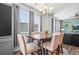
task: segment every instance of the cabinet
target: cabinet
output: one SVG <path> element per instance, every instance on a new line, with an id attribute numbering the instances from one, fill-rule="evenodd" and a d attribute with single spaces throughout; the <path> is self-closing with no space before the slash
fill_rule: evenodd
<path id="1" fill-rule="evenodd" d="M 63 28 L 63 32 L 66 33 L 74 33 L 78 32 L 79 34 L 79 18 L 71 18 L 73 19 L 69 19 L 61 20 L 61 28 L 60 26 L 61 32 Z"/>
<path id="2" fill-rule="evenodd" d="M 63 42 L 66 44 L 70 44 L 71 39 L 71 35 L 69 34 L 64 34 L 64 38 Z"/>
<path id="3" fill-rule="evenodd" d="M 72 45 L 77 46 L 79 46 L 79 34 L 64 34 L 64 38 L 63 43 Z"/>

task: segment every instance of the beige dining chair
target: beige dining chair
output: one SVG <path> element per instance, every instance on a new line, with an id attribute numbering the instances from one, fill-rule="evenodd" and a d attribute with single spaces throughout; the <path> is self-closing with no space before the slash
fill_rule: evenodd
<path id="1" fill-rule="evenodd" d="M 30 43 L 25 43 L 25 41 L 22 35 L 21 34 L 17 34 L 17 36 L 20 48 L 22 54 L 25 55 L 30 54 L 39 50 L 40 49 L 39 46 L 32 42 Z M 26 38 L 26 40 L 27 40 L 27 39 Z"/>
<path id="2" fill-rule="evenodd" d="M 46 36 L 46 33 L 44 32 L 40 32 L 40 36 L 43 38 L 47 37 Z"/>
<path id="3" fill-rule="evenodd" d="M 31 32 L 31 36 L 34 36 L 35 33 L 33 32 Z"/>
<path id="4" fill-rule="evenodd" d="M 54 34 L 53 33 L 51 42 L 45 42 L 43 45 L 44 48 L 48 50 L 49 54 L 55 54 L 53 53 L 58 54 L 59 54 L 58 51 L 59 40 L 60 34 Z"/>
<path id="5" fill-rule="evenodd" d="M 31 32 L 31 36 L 33 36 L 37 34 L 36 32 Z M 34 39 L 33 42 L 35 42 L 38 46 L 39 43 L 37 42 L 39 41 Z"/>
<path id="6" fill-rule="evenodd" d="M 63 41 L 64 33 L 60 32 L 61 33 L 59 41 L 59 52 L 63 53 L 63 50 L 62 45 Z"/>
<path id="7" fill-rule="evenodd" d="M 58 47 L 59 51 L 57 51 L 63 53 L 63 49 L 62 46 L 64 33 L 60 32 L 55 32 L 55 34 L 59 34 L 60 35 L 59 42 L 59 46 Z"/>

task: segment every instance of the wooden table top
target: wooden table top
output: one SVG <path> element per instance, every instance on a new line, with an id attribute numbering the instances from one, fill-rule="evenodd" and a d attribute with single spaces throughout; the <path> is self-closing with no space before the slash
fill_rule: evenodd
<path id="1" fill-rule="evenodd" d="M 45 35 L 37 34 L 33 34 L 35 35 L 28 35 L 27 37 L 39 40 L 52 38 L 52 35 L 51 34 Z"/>

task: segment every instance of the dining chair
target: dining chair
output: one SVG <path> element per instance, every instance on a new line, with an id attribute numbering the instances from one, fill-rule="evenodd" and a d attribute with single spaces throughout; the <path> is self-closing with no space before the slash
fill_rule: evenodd
<path id="1" fill-rule="evenodd" d="M 25 43 L 24 37 L 20 34 L 17 34 L 17 36 L 20 48 L 22 54 L 25 55 L 30 54 L 34 52 L 36 52 L 40 49 L 39 46 L 32 42 L 30 43 Z M 26 40 L 27 40 L 27 39 L 26 38 Z"/>
<path id="2" fill-rule="evenodd" d="M 60 32 L 55 32 L 55 34 L 60 34 L 59 41 L 59 46 L 58 47 L 59 51 L 57 51 L 63 53 L 63 49 L 62 46 L 64 33 Z"/>
<path id="3" fill-rule="evenodd" d="M 31 32 L 32 37 L 35 33 L 33 32 Z"/>
<path id="4" fill-rule="evenodd" d="M 46 36 L 46 33 L 44 32 L 40 32 L 40 36 L 43 38 L 47 37 Z"/>
<path id="5" fill-rule="evenodd" d="M 37 34 L 38 33 L 32 32 L 31 31 L 31 36 L 33 36 Z M 39 41 L 34 39 L 33 42 L 35 42 L 38 46 L 39 43 L 37 42 Z"/>
<path id="6" fill-rule="evenodd" d="M 59 40 L 60 34 L 54 34 L 53 33 L 51 42 L 45 42 L 43 45 L 44 48 L 48 50 L 49 54 L 55 54 L 53 53 L 58 54 L 59 54 L 58 51 Z"/>
<path id="7" fill-rule="evenodd" d="M 64 33 L 60 32 L 61 33 L 59 41 L 59 52 L 63 53 L 63 50 L 62 45 L 63 41 Z"/>
<path id="8" fill-rule="evenodd" d="M 22 34 L 22 36 L 25 41 L 25 43 L 29 43 L 30 42 L 28 37 L 26 35 Z"/>

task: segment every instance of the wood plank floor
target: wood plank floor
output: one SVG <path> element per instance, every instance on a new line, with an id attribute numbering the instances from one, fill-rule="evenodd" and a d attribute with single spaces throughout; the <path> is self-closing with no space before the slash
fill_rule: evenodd
<path id="1" fill-rule="evenodd" d="M 63 55 L 79 55 L 79 47 L 73 46 L 71 45 L 63 44 Z"/>
<path id="2" fill-rule="evenodd" d="M 63 44 L 63 54 L 61 52 L 60 55 L 78 55 L 79 55 L 79 47 L 74 46 L 65 44 Z M 18 48 L 17 51 L 13 54 L 16 55 L 20 55 L 20 50 Z"/>

